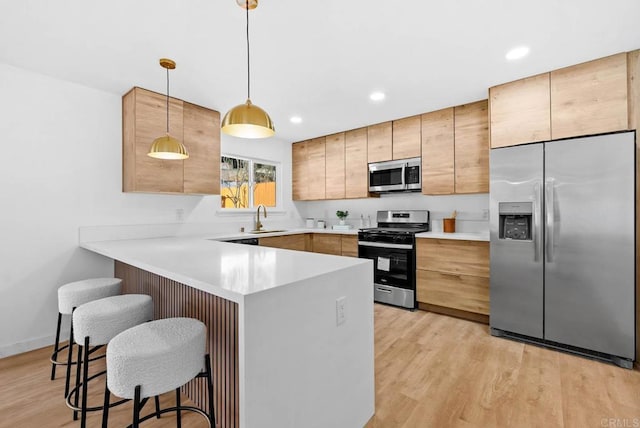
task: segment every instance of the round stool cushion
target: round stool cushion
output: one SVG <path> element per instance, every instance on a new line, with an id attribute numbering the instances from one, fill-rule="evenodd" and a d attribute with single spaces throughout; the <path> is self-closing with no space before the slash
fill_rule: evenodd
<path id="1" fill-rule="evenodd" d="M 62 314 L 71 314 L 73 309 L 91 301 L 107 297 L 119 295 L 121 291 L 122 280 L 117 278 L 92 278 L 66 284 L 58 288 L 58 298 L 59 312 Z"/>
<path id="2" fill-rule="evenodd" d="M 141 398 L 158 395 L 175 389 L 185 384 L 201 372 L 204 366 L 206 335 L 206 326 L 200 321 L 190 318 L 167 318 L 139 325 L 121 333 L 111 340 L 107 349 L 107 383 L 109 390 L 117 396 L 129 399 L 134 398 L 135 386 L 141 385 Z"/>
<path id="3" fill-rule="evenodd" d="M 153 318 L 153 304 L 151 296 L 139 294 L 126 294 L 96 300 L 83 304 L 73 312 L 73 323 L 75 342 L 83 345 L 85 336 L 90 338 L 90 346 L 94 346 L 107 344 L 114 337 L 127 329 L 142 323 L 149 321 Z"/>

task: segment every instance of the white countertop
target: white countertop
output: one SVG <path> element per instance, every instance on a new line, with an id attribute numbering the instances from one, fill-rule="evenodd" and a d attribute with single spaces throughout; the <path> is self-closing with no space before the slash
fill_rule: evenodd
<path id="1" fill-rule="evenodd" d="M 80 247 L 210 293 L 238 303 L 242 301 L 244 296 L 260 292 L 357 265 L 371 262 L 370 260 L 256 246 L 235 244 L 216 241 L 222 239 L 244 238 L 299 233 L 305 233 L 306 229 L 301 230 L 258 235 L 247 233 L 235 235 L 196 237 L 179 237 L 90 242 L 82 243 Z"/>
<path id="2" fill-rule="evenodd" d="M 296 228 L 294 229 L 289 229 L 282 231 L 275 231 L 271 233 L 261 233 L 239 232 L 224 234 L 207 234 L 208 239 L 213 239 L 221 241 L 225 241 L 237 239 L 245 239 L 266 237 L 299 234 L 310 233 L 333 234 L 350 235 L 357 236 L 359 229 L 341 230 L 323 229 L 301 228 Z"/>
<path id="3" fill-rule="evenodd" d="M 490 239 L 488 230 L 487 232 L 465 233 L 466 232 L 458 233 L 430 232 L 425 232 L 416 234 L 416 238 L 446 239 L 457 240 L 480 241 L 484 241 L 488 242 Z"/>

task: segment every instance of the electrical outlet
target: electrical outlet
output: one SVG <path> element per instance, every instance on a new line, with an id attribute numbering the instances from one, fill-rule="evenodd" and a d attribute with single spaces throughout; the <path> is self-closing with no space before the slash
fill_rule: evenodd
<path id="1" fill-rule="evenodd" d="M 489 210 L 487 209 L 483 209 L 482 212 L 482 219 L 484 220 L 488 220 L 489 218 Z"/>
<path id="2" fill-rule="evenodd" d="M 180 208 L 178 208 L 175 213 L 176 217 L 176 221 L 181 222 L 184 220 L 184 209 Z"/>
<path id="3" fill-rule="evenodd" d="M 346 298 L 347 297 L 343 296 L 336 299 L 336 325 L 339 326 L 345 323 L 346 321 Z"/>

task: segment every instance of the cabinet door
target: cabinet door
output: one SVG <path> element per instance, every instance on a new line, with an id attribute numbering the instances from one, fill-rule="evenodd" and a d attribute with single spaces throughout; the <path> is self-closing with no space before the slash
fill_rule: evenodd
<path id="1" fill-rule="evenodd" d="M 416 255 L 417 259 L 417 268 L 423 270 L 437 271 L 446 273 L 476 276 L 489 278 L 489 243 L 482 241 L 471 241 L 442 239 L 418 238 L 416 243 L 417 251 Z"/>
<path id="2" fill-rule="evenodd" d="M 424 114 L 422 116 L 422 193 L 428 195 L 453 194 L 455 190 L 454 183 L 455 174 L 454 163 L 454 108 L 448 108 L 441 110 Z"/>
<path id="3" fill-rule="evenodd" d="M 627 53 L 621 53 L 615 55 L 551 72 L 551 120 L 552 138 L 556 139 L 616 131 L 628 129 L 627 74 Z"/>
<path id="4" fill-rule="evenodd" d="M 464 275 L 455 275 L 439 272 L 418 270 L 416 281 L 416 299 L 420 302 L 470 312 L 489 315 L 489 279 L 485 277 L 480 277 Z"/>
<path id="5" fill-rule="evenodd" d="M 166 102 L 166 96 L 139 88 L 135 89 L 124 97 L 132 95 L 135 97 L 135 107 L 132 113 L 128 109 L 129 103 L 123 102 L 123 120 L 135 122 L 134 145 L 125 143 L 125 151 L 124 156 L 131 156 L 132 152 L 127 152 L 127 147 L 132 150 L 135 158 L 135 168 L 132 191 L 139 192 L 183 192 L 183 160 L 164 160 L 152 158 L 147 155 L 153 140 L 166 134 L 167 119 Z M 170 98 L 169 108 L 170 128 L 170 134 L 179 140 L 184 142 L 183 131 L 183 101 Z"/>
<path id="6" fill-rule="evenodd" d="M 317 233 L 313 235 L 313 252 L 318 253 L 337 255 L 341 255 L 341 235 L 335 234 L 327 234 Z"/>
<path id="7" fill-rule="evenodd" d="M 358 257 L 358 240 L 357 236 L 351 235 L 341 235 L 341 252 L 342 256 Z"/>
<path id="8" fill-rule="evenodd" d="M 551 123 L 550 112 L 551 108 L 550 87 L 550 73 L 546 73 L 489 88 L 490 116 L 490 139 L 492 148 L 509 146 L 532 142 L 547 141 L 551 139 Z"/>
<path id="9" fill-rule="evenodd" d="M 345 132 L 345 198 L 364 198 L 368 197 L 368 176 L 367 153 L 367 127 Z"/>
<path id="10" fill-rule="evenodd" d="M 307 149 L 308 141 L 301 142 L 292 144 L 292 200 L 304 200 L 308 199 L 307 190 L 308 183 L 307 172 Z"/>
<path id="11" fill-rule="evenodd" d="M 392 149 L 393 159 L 401 159 L 417 157 L 421 156 L 421 116 L 419 115 L 393 121 L 392 126 Z"/>
<path id="12" fill-rule="evenodd" d="M 367 159 L 368 163 L 382 161 L 392 160 L 392 122 L 386 122 L 373 125 L 367 127 L 367 137 L 368 135 L 367 148 L 368 154 Z"/>
<path id="13" fill-rule="evenodd" d="M 288 235 L 268 237 L 259 238 L 259 245 L 269 247 L 302 251 L 306 251 L 306 241 L 305 234 L 296 234 L 292 235 Z"/>
<path id="14" fill-rule="evenodd" d="M 475 103 L 454 107 L 455 149 L 455 193 L 489 193 L 489 155 L 487 99 Z"/>
<path id="15" fill-rule="evenodd" d="M 326 199 L 345 199 L 345 132 L 332 135 L 326 137 L 326 187 L 325 191 L 326 195 Z"/>
<path id="16" fill-rule="evenodd" d="M 184 129 L 184 144 L 190 156 L 184 162 L 184 192 L 199 194 L 220 194 L 220 116 L 218 112 L 185 102 L 183 107 Z"/>
<path id="17" fill-rule="evenodd" d="M 326 164 L 325 157 L 325 137 L 321 137 L 310 140 L 307 147 L 307 176 L 306 178 L 309 182 L 307 189 L 308 199 L 315 200 L 321 200 L 325 199 Z"/>

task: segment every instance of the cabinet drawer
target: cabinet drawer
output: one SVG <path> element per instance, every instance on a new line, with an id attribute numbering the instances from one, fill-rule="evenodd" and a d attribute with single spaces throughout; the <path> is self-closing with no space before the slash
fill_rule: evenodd
<path id="1" fill-rule="evenodd" d="M 419 302 L 471 312 L 489 315 L 489 278 L 465 275 L 455 275 L 425 270 L 417 270 L 417 299 Z"/>
<path id="2" fill-rule="evenodd" d="M 337 255 L 341 255 L 341 236 L 336 234 L 313 234 L 313 252 L 318 253 Z"/>
<path id="3" fill-rule="evenodd" d="M 445 273 L 477 276 L 487 278 L 489 277 L 489 243 L 480 241 L 470 241 L 441 239 L 419 238 L 417 241 L 417 269 L 436 271 Z"/>

